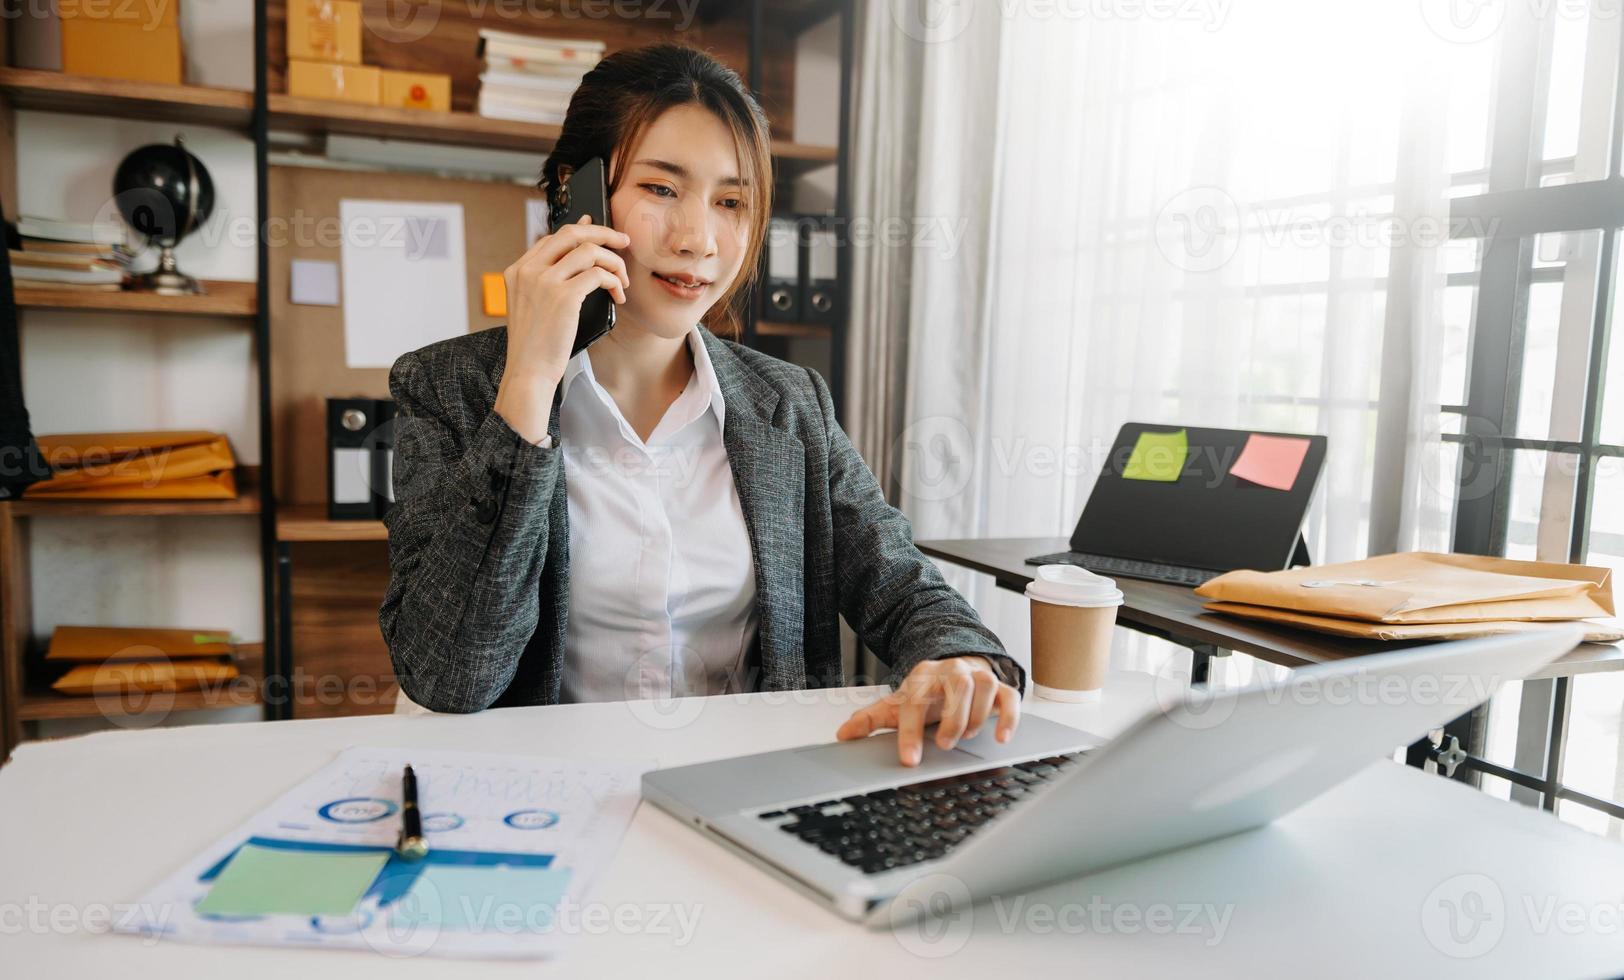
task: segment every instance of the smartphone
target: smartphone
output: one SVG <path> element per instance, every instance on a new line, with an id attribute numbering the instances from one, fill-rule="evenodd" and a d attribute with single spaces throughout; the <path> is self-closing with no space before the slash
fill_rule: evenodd
<path id="1" fill-rule="evenodd" d="M 564 186 L 566 212 L 561 224 L 552 228 L 555 232 L 565 224 L 577 223 L 582 215 L 591 215 L 592 224 L 612 228 L 608 211 L 605 165 L 602 158 L 594 157 L 575 170 Z M 588 295 L 582 303 L 577 331 L 572 348 L 572 356 L 591 345 L 611 330 L 615 322 L 615 305 L 609 290 L 599 287 Z"/>

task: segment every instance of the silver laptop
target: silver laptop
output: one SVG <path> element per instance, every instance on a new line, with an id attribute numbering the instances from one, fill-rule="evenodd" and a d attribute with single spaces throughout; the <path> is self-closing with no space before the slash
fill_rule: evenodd
<path id="1" fill-rule="evenodd" d="M 1577 646 L 1584 633 L 1577 625 L 1554 625 L 1549 629 L 1407 649 L 1297 670 L 1285 682 L 1221 691 L 1192 690 L 1166 712 L 1151 712 L 1105 746 L 1078 730 L 1027 715 L 1008 744 L 996 744 L 990 722 L 976 737 L 942 752 L 928 732 L 921 764 L 912 770 L 898 765 L 894 731 L 851 742 L 814 745 L 650 772 L 643 777 L 642 796 L 847 918 L 877 925 L 907 920 L 927 903 L 899 897 L 910 883 L 944 872 L 963 885 L 928 901 L 937 913 L 975 899 L 1010 893 L 1265 825 L 1488 698 L 1500 684 L 1522 678 Z"/>

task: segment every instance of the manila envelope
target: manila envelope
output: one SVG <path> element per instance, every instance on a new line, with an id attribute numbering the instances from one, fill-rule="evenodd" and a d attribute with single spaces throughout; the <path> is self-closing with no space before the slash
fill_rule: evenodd
<path id="1" fill-rule="evenodd" d="M 226 436 L 208 431 L 158 431 L 93 433 L 38 436 L 37 441 L 41 454 L 54 471 L 51 479 L 30 486 L 24 496 L 36 498 L 73 499 L 120 499 L 231 498 L 237 495 L 232 471 L 236 463 Z"/>
<path id="2" fill-rule="evenodd" d="M 222 629 L 177 629 L 77 626 L 62 625 L 53 629 L 45 659 L 85 663 L 99 663 L 111 660 L 153 659 L 160 655 L 171 658 L 230 655 L 234 653 L 230 631 Z"/>
<path id="3" fill-rule="evenodd" d="M 1319 616 L 1272 608 L 1224 602 L 1206 604 L 1205 611 L 1270 622 L 1344 637 L 1389 641 L 1403 640 L 1456 639 L 1547 629 L 1543 623 L 1519 620 L 1486 620 L 1458 623 L 1425 623 L 1387 624 Z M 1624 638 L 1624 626 L 1615 620 L 1603 621 L 1581 621 L 1587 642 L 1612 643 Z"/>
<path id="4" fill-rule="evenodd" d="M 1203 598 L 1338 618 L 1391 624 L 1529 620 L 1563 620 L 1607 617 L 1614 614 L 1609 568 L 1464 555 L 1416 552 L 1385 555 L 1352 562 L 1271 572 L 1235 571 L 1214 578 L 1194 591 Z"/>
<path id="5" fill-rule="evenodd" d="M 99 664 L 83 664 L 73 667 L 50 686 L 59 693 L 82 695 L 114 695 L 139 692 L 150 693 L 189 691 L 236 678 L 239 672 L 235 665 L 217 660 L 190 660 L 177 662 L 118 661 Z"/>

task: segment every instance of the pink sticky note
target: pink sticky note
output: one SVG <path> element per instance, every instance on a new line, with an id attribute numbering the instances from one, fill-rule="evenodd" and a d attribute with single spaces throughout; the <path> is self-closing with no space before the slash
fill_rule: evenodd
<path id="1" fill-rule="evenodd" d="M 1260 485 L 1288 492 L 1294 485 L 1310 445 L 1308 439 L 1250 434 L 1242 452 L 1230 471 L 1234 476 Z"/>

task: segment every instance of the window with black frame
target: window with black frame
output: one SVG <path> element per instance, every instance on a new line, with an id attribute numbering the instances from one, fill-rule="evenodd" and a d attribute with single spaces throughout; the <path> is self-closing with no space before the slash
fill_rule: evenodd
<path id="1" fill-rule="evenodd" d="M 1452 121 L 1464 134 L 1455 152 L 1446 324 L 1444 436 L 1457 472 L 1452 546 L 1456 551 L 1624 568 L 1624 352 L 1610 342 L 1624 256 L 1624 177 L 1620 173 L 1624 132 L 1624 12 L 1615 4 L 1551 5 L 1486 41 L 1481 105 L 1463 106 Z M 1619 839 L 1624 833 L 1624 651 L 1599 651 L 1591 670 L 1509 685 L 1482 711 L 1449 731 L 1475 752 L 1455 773 L 1491 792 L 1557 812 L 1562 819 Z"/>

